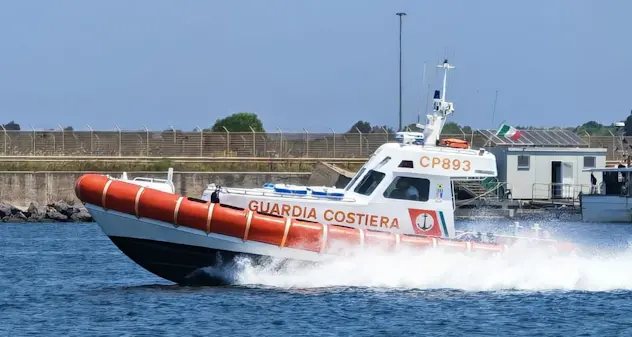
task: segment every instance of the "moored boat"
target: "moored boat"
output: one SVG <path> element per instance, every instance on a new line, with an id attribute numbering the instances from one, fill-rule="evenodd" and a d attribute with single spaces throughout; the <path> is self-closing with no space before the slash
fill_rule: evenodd
<path id="1" fill-rule="evenodd" d="M 575 247 L 547 238 L 457 233 L 454 224 L 454 203 L 452 178 L 483 178 L 496 176 L 496 157 L 484 149 L 471 149 L 461 141 L 440 142 L 439 137 L 447 116 L 454 111 L 453 104 L 445 100 L 447 71 L 454 68 L 446 62 L 438 66 L 444 70 L 443 92 L 435 91 L 433 110 L 422 132 L 401 132 L 396 135 L 397 142 L 384 144 L 378 148 L 345 188 L 339 189 L 320 186 L 297 186 L 282 184 L 268 184 L 256 189 L 225 187 L 210 185 L 200 198 L 188 197 L 150 186 L 96 174 L 88 174 L 79 178 L 76 185 L 76 194 L 108 237 L 130 258 L 154 274 L 180 284 L 190 284 L 206 268 L 219 268 L 234 261 L 237 256 L 246 256 L 258 261 L 273 259 L 303 261 L 310 263 L 326 261 L 343 255 L 356 254 L 368 249 L 396 250 L 447 249 L 469 253 L 496 254 L 505 252 L 518 241 L 524 241 L 536 246 L 546 246 L 558 251 L 572 251 Z"/>
<path id="2" fill-rule="evenodd" d="M 581 193 L 579 197 L 582 215 L 582 221 L 587 222 L 612 223 L 632 223 L 632 193 L 630 183 L 632 168 L 628 167 L 609 167 L 607 168 L 591 168 L 582 170 L 585 172 L 591 172 L 591 188 L 590 193 L 585 194 Z M 594 176 L 595 173 L 602 174 L 601 183 L 597 186 Z"/>

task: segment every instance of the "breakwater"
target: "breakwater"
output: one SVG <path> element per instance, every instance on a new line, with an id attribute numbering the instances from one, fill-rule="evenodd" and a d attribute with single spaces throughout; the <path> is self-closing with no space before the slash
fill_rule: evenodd
<path id="1" fill-rule="evenodd" d="M 89 221 L 80 202 L 76 197 L 74 189 L 75 183 L 79 177 L 87 172 L 8 172 L 0 172 L 0 220 L 9 221 Z M 173 181 L 177 193 L 187 196 L 200 197 L 208 184 L 213 183 L 226 186 L 250 188 L 259 187 L 268 182 L 281 182 L 295 184 L 306 184 L 311 173 L 290 172 L 292 173 L 273 172 L 174 172 Z M 140 176 L 145 177 L 166 179 L 166 172 L 128 172 L 128 179 Z M 103 174 L 108 174 L 116 177 L 120 176 L 121 172 L 97 172 Z"/>

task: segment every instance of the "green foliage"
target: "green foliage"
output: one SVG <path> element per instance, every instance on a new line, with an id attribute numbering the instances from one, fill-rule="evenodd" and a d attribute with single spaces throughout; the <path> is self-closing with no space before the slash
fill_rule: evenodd
<path id="1" fill-rule="evenodd" d="M 613 124 L 607 126 L 603 125 L 595 121 L 590 121 L 585 123 L 578 127 L 572 130 L 579 134 L 588 134 L 592 136 L 608 136 L 612 134 L 616 134 L 616 130 Z"/>
<path id="2" fill-rule="evenodd" d="M 362 133 L 395 133 L 395 131 L 390 127 L 386 125 L 371 125 L 371 123 L 364 121 L 356 121 L 349 129 L 346 133 L 358 133 L 358 129 Z"/>
<path id="3" fill-rule="evenodd" d="M 632 110 L 631 113 L 626 119 L 625 122 L 625 132 L 626 136 L 632 136 Z"/>
<path id="4" fill-rule="evenodd" d="M 418 132 L 421 131 L 416 125 L 416 123 L 413 123 L 406 126 L 404 126 L 403 130 L 406 131 L 414 132 Z"/>
<path id="5" fill-rule="evenodd" d="M 211 129 L 211 131 L 216 132 L 225 132 L 225 128 L 230 132 L 252 132 L 251 127 L 256 132 L 265 132 L 262 121 L 259 118 L 255 113 L 239 112 L 226 117 L 221 119 L 217 119 L 217 120 Z"/>
<path id="6" fill-rule="evenodd" d="M 442 134 L 449 135 L 458 135 L 462 134 L 461 128 L 457 123 L 453 122 L 449 122 L 444 124 L 444 126 L 442 130 Z"/>
<path id="7" fill-rule="evenodd" d="M 393 133 L 395 132 L 392 128 L 385 125 L 372 125 L 368 122 L 364 121 L 358 121 L 345 133 L 358 133 L 358 129 L 362 133 Z"/>
<path id="8" fill-rule="evenodd" d="M 9 123 L 5 124 L 3 124 L 4 129 L 8 131 L 17 131 L 21 130 L 20 125 L 14 122 L 15 121 L 10 121 Z"/>
<path id="9" fill-rule="evenodd" d="M 359 133 L 357 132 L 364 133 L 370 133 L 372 129 L 371 123 L 364 121 L 359 120 L 361 121 L 358 121 L 350 127 L 350 129 L 345 133 Z"/>

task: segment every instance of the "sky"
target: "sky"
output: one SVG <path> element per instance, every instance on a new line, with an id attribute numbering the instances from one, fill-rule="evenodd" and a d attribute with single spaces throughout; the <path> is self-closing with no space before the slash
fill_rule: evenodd
<path id="1" fill-rule="evenodd" d="M 16 121 L 24 128 L 46 129 L 71 125 L 77 130 L 113 130 L 166 129 L 172 126 L 183 130 L 210 127 L 216 120 L 236 112 L 256 112 L 267 130 L 329 132 L 329 128 L 342 133 L 358 120 L 398 127 L 398 87 L 399 19 L 394 13 L 404 12 L 402 38 L 403 124 L 416 123 L 420 111 L 424 122 L 428 84 L 437 90 L 441 85 L 441 73 L 436 67 L 445 57 L 457 68 L 449 72 L 447 98 L 455 104 L 455 113 L 448 120 L 476 128 L 497 128 L 502 121 L 513 125 L 554 126 L 575 126 L 591 120 L 606 124 L 625 119 L 632 109 L 632 46 L 630 42 L 632 1 L 600 0 L 542 0 L 520 1 L 494 0 L 452 0 L 430 1 L 408 0 L 242 0 L 218 1 L 209 0 L 11 1 L 0 1 L 0 122 Z M 499 91 L 494 115 L 495 91 Z"/>

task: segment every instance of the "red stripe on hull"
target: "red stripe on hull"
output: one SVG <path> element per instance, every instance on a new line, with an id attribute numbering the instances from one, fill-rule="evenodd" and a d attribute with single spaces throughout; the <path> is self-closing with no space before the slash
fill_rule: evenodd
<path id="1" fill-rule="evenodd" d="M 310 222 L 258 213 L 232 207 L 193 200 L 173 194 L 148 188 L 143 188 L 134 184 L 110 179 L 102 175 L 86 174 L 78 179 L 75 188 L 77 197 L 84 202 L 102 207 L 107 210 L 114 210 L 128 214 L 160 221 L 212 233 L 279 246 L 329 254 L 342 255 L 349 251 L 349 247 L 377 247 L 389 249 L 398 249 L 407 248 L 422 249 L 436 246 L 463 251 L 504 252 L 503 245 L 472 243 L 413 235 L 398 235 L 391 233 Z M 567 251 L 573 248 L 565 245 L 559 247 Z"/>

